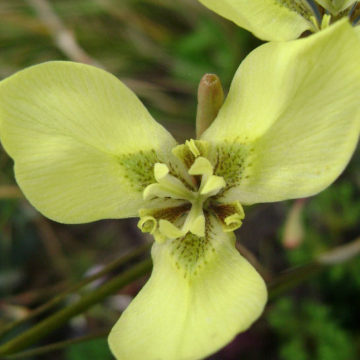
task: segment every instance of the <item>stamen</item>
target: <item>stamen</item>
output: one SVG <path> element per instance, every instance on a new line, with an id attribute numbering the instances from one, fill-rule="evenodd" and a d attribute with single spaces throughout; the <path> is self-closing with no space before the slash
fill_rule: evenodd
<path id="1" fill-rule="evenodd" d="M 177 236 L 182 236 L 185 234 L 178 228 L 173 224 L 179 222 L 183 214 L 189 211 L 192 205 L 188 203 L 184 203 L 177 206 L 165 208 L 141 209 L 139 210 L 140 219 L 138 223 L 138 226 L 142 232 L 147 232 L 151 233 L 154 237 L 156 242 L 162 243 L 170 237 Z M 170 230 L 168 224 L 172 225 Z"/>
<path id="2" fill-rule="evenodd" d="M 222 222 L 223 226 L 223 230 L 226 232 L 230 232 L 235 230 L 239 228 L 242 224 L 242 220 L 244 219 L 245 215 L 243 208 L 239 202 L 235 202 L 228 204 L 220 204 L 213 207 L 218 218 Z"/>
<path id="3" fill-rule="evenodd" d="M 206 180 L 206 181 L 203 186 L 201 186 L 200 190 L 200 194 L 208 197 L 216 195 L 222 189 L 226 186 L 226 183 L 223 177 L 212 175 Z"/>
<path id="4" fill-rule="evenodd" d="M 210 176 L 213 172 L 213 167 L 208 159 L 207 159 L 203 157 L 198 157 L 195 161 L 191 167 L 188 172 L 189 172 L 190 175 L 205 175 Z"/>
<path id="5" fill-rule="evenodd" d="M 197 202 L 193 203 L 190 211 L 188 215 L 182 228 L 182 232 L 183 230 L 185 234 L 189 231 L 195 235 L 202 237 L 205 235 L 205 219 L 203 211 L 203 204 L 200 198 Z"/>
<path id="6" fill-rule="evenodd" d="M 331 20 L 331 15 L 327 14 L 325 14 L 322 19 L 321 26 L 321 30 L 325 29 L 330 26 Z"/>
<path id="7" fill-rule="evenodd" d="M 143 193 L 143 198 L 146 202 L 146 200 L 151 200 L 155 198 L 166 198 L 181 199 L 185 199 L 186 197 L 183 192 L 181 188 L 177 189 L 176 187 L 172 187 L 167 184 L 162 184 L 156 183 L 150 185 L 146 187 Z"/>
<path id="8" fill-rule="evenodd" d="M 160 182 L 163 179 L 169 174 L 169 168 L 164 164 L 160 163 L 156 163 L 154 167 L 154 174 L 156 181 Z"/>
<path id="9" fill-rule="evenodd" d="M 313 14 L 315 21 L 316 19 L 317 27 L 320 27 L 322 22 L 322 17 L 317 4 L 313 1 L 315 0 L 304 0 L 305 3 L 309 8 Z"/>
<path id="10" fill-rule="evenodd" d="M 169 174 L 169 170 L 166 164 L 157 163 L 154 167 L 154 175 L 157 182 L 146 187 L 143 193 L 144 200 L 149 200 L 157 197 L 190 200 L 194 198 L 193 192 L 186 188 L 186 187 L 179 179 L 174 176 Z"/>
<path id="11" fill-rule="evenodd" d="M 194 140 L 195 139 L 190 139 L 192 140 L 186 140 L 185 145 L 188 146 L 189 149 L 195 157 L 196 157 L 200 156 L 200 152 Z"/>
<path id="12" fill-rule="evenodd" d="M 205 235 L 205 218 L 204 214 L 201 214 L 192 222 L 190 228 L 189 226 L 189 231 L 195 235 L 199 237 L 204 237 Z"/>
<path id="13" fill-rule="evenodd" d="M 206 230 L 206 219 L 204 213 L 204 206 L 209 214 L 216 214 L 222 223 L 225 231 L 232 231 L 241 226 L 244 215 L 241 205 L 237 203 L 231 204 L 218 204 L 219 198 L 215 203 L 210 198 L 218 194 L 221 190 L 227 186 L 225 179 L 218 174 L 214 176 L 214 167 L 210 161 L 202 154 L 208 150 L 208 144 L 200 141 L 190 140 L 184 145 L 178 146 L 172 151 L 187 163 L 191 164 L 188 168 L 187 176 L 194 176 L 201 177 L 201 181 L 196 191 L 189 190 L 181 180 L 175 176 L 175 172 L 171 172 L 168 166 L 163 163 L 156 163 L 154 166 L 154 175 L 156 182 L 147 186 L 143 193 L 144 200 L 149 200 L 155 198 L 162 199 L 166 205 L 171 199 L 183 200 L 185 202 L 176 207 L 167 207 L 163 209 L 144 209 L 140 210 L 141 219 L 138 224 L 139 228 L 145 232 L 149 232 L 154 236 L 156 241 L 161 242 L 186 236 L 189 232 L 199 238 L 204 238 Z"/>
<path id="14" fill-rule="evenodd" d="M 199 191 L 201 195 L 208 197 L 216 195 L 221 189 L 225 187 L 226 183 L 223 177 L 213 175 L 214 169 L 209 160 L 203 157 L 198 157 L 192 166 L 189 170 L 189 175 L 202 175 L 202 179 Z"/>
<path id="15" fill-rule="evenodd" d="M 166 238 L 173 239 L 178 238 L 185 235 L 185 233 L 179 229 L 169 221 L 161 219 L 159 222 L 159 229 L 160 233 L 164 235 Z"/>
<path id="16" fill-rule="evenodd" d="M 139 229 L 143 232 L 145 232 L 153 234 L 157 228 L 157 222 L 155 218 L 151 216 L 145 216 L 141 218 L 140 219 L 137 225 Z"/>
<path id="17" fill-rule="evenodd" d="M 239 228 L 242 224 L 243 217 L 239 214 L 235 213 L 225 218 L 225 223 L 226 227 L 224 227 L 224 231 L 227 232 L 231 232 Z"/>
<path id="18" fill-rule="evenodd" d="M 322 18 L 320 26 L 318 23 L 316 19 L 313 16 L 309 18 L 312 22 L 314 27 L 313 30 L 315 32 L 326 29 L 328 26 L 329 28 L 332 18 L 330 14 L 325 14 Z"/>
<path id="19" fill-rule="evenodd" d="M 208 142 L 199 140 L 194 140 L 192 139 L 185 142 L 185 144 L 179 145 L 172 149 L 172 153 L 180 160 L 182 161 L 185 166 L 189 169 L 192 165 L 197 157 L 200 156 L 207 157 L 209 148 Z"/>

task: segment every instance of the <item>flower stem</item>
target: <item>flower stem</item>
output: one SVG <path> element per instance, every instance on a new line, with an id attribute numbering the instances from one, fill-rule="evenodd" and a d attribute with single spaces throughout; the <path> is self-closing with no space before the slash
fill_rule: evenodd
<path id="1" fill-rule="evenodd" d="M 65 323 L 71 318 L 84 311 L 101 300 L 139 277 L 148 273 L 152 266 L 151 260 L 147 259 L 136 265 L 122 274 L 106 283 L 101 287 L 95 291 L 86 295 L 76 303 L 61 310 L 19 336 L 0 347 L 0 355 L 7 355 L 14 354 L 37 341 Z M 326 252 L 313 261 L 308 264 L 289 270 L 277 277 L 268 284 L 269 298 L 271 299 L 285 292 L 323 270 L 332 265 L 343 263 L 352 259 L 360 254 L 360 237 L 349 243 Z M 89 340 L 97 335 L 91 335 L 88 337 L 74 339 L 45 346 L 8 357 L 9 359 L 18 359 L 25 356 L 41 354 L 59 349 L 71 344 L 83 341 Z"/>
<path id="2" fill-rule="evenodd" d="M 319 264 L 315 262 L 311 262 L 311 263 L 285 271 L 285 272 L 277 277 L 268 284 L 269 299 L 270 300 L 287 291 L 295 287 L 312 276 L 324 269 L 324 267 Z"/>
<path id="3" fill-rule="evenodd" d="M 197 138 L 209 127 L 216 117 L 223 103 L 224 99 L 224 95 L 223 90 L 220 79 L 217 75 L 213 74 L 205 74 L 200 81 L 198 88 L 198 101 L 196 121 L 196 134 Z"/>
<path id="4" fill-rule="evenodd" d="M 73 317 L 83 312 L 109 295 L 114 293 L 131 282 L 148 273 L 152 267 L 152 260 L 149 258 L 135 265 L 131 268 L 103 285 L 94 291 L 85 295 L 77 302 L 59 311 L 45 319 L 33 327 L 6 343 L 0 347 L 0 355 L 7 355 L 15 353 L 23 349 L 39 340 L 64 324 Z"/>
<path id="5" fill-rule="evenodd" d="M 6 360 L 13 360 L 17 359 L 22 360 L 26 358 L 41 355 L 50 352 L 59 350 L 67 347 L 72 345 L 90 341 L 95 339 L 107 337 L 109 330 L 105 330 L 100 332 L 89 335 L 79 337 L 55 343 L 29 350 L 20 352 L 15 354 L 11 355 L 5 357 Z"/>
<path id="6" fill-rule="evenodd" d="M 276 278 L 268 284 L 269 296 L 270 299 L 296 286 L 300 283 L 330 266 L 343 263 L 352 259 L 359 255 L 360 255 L 360 236 L 350 243 L 337 247 L 326 252 L 310 263 L 287 271 Z"/>
<path id="7" fill-rule="evenodd" d="M 78 290 L 92 282 L 107 275 L 112 271 L 119 267 L 124 265 L 128 262 L 145 253 L 149 250 L 151 244 L 145 244 L 145 245 L 138 247 L 117 259 L 113 261 L 105 267 L 100 271 L 91 276 L 87 277 L 82 280 L 71 286 L 67 289 L 44 304 L 30 312 L 30 314 L 25 317 L 15 321 L 3 327 L 0 331 L 0 339 L 15 328 L 24 323 L 27 322 L 60 304 L 69 294 L 73 293 Z"/>

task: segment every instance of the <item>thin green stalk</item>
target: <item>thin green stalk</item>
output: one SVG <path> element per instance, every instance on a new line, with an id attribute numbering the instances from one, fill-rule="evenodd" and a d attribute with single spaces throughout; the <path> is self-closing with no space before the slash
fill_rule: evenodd
<path id="1" fill-rule="evenodd" d="M 270 299 L 296 286 L 300 283 L 330 266 L 343 263 L 352 259 L 359 255 L 360 255 L 360 237 L 344 245 L 337 247 L 326 252 L 310 263 L 303 266 L 288 270 L 278 277 L 269 283 L 268 287 Z"/>
<path id="2" fill-rule="evenodd" d="M 62 325 L 74 316 L 84 311 L 101 300 L 105 297 L 139 277 L 150 271 L 152 264 L 150 258 L 138 264 L 134 267 L 112 280 L 105 284 L 94 292 L 85 296 L 78 302 L 56 313 L 19 336 L 0 347 L 0 355 L 8 355 L 13 354 L 23 349 Z M 272 281 L 268 285 L 270 299 L 275 297 L 287 291 L 321 271 L 332 265 L 343 263 L 352 259 L 360 254 L 360 238 L 358 238 L 347 244 L 340 246 L 321 255 L 315 260 L 306 265 L 289 270 Z M 31 350 L 33 352 L 38 351 L 42 353 L 49 352 L 57 349 L 65 341 L 61 343 L 57 343 Z M 70 344 L 74 341 L 80 342 L 85 340 L 77 339 L 69 340 Z M 22 352 L 22 357 L 29 352 Z M 19 358 L 20 354 L 16 354 L 16 358 Z"/>
<path id="3" fill-rule="evenodd" d="M 22 360 L 25 358 L 41 355 L 49 352 L 56 351 L 60 350 L 72 345 L 93 340 L 99 338 L 103 338 L 107 336 L 110 330 L 106 330 L 93 334 L 84 336 L 55 343 L 44 346 L 14 354 L 15 355 L 10 355 L 5 357 L 6 360 L 15 360 L 19 359 Z"/>
<path id="4" fill-rule="evenodd" d="M 109 295 L 114 293 L 121 288 L 149 272 L 152 267 L 152 262 L 150 258 L 137 264 L 128 270 L 111 280 L 92 292 L 83 296 L 79 301 L 61 310 L 50 316 L 28 330 L 6 343 L 0 346 L 0 355 L 9 355 L 17 352 L 31 345 L 40 339 L 50 334 L 51 332 L 60 327 L 73 317 L 83 312 L 95 304 L 97 304 Z"/>
<path id="5" fill-rule="evenodd" d="M 288 270 L 276 278 L 268 284 L 269 300 L 295 287 L 306 280 L 310 278 L 314 275 L 325 269 L 325 267 L 315 262 L 313 262 L 303 266 Z"/>
<path id="6" fill-rule="evenodd" d="M 78 290 L 92 282 L 106 275 L 117 268 L 125 264 L 131 260 L 145 253 L 150 248 L 151 244 L 146 244 L 131 251 L 110 263 L 100 271 L 93 275 L 85 278 L 70 287 L 44 304 L 40 306 L 32 311 L 25 317 L 10 323 L 2 328 L 0 331 L 0 339 L 15 328 L 24 323 L 29 321 L 34 318 L 53 308 L 57 305 L 61 303 L 69 294 L 73 293 Z"/>

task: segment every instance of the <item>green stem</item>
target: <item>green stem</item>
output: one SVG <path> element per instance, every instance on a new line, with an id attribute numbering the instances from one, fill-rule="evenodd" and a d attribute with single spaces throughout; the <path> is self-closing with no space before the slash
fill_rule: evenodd
<path id="1" fill-rule="evenodd" d="M 27 322 L 60 304 L 69 294 L 73 293 L 78 290 L 90 283 L 106 275 L 117 268 L 125 264 L 131 260 L 143 254 L 149 250 L 151 244 L 147 244 L 133 250 L 110 263 L 100 271 L 93 275 L 85 278 L 77 283 L 71 286 L 63 292 L 56 296 L 46 303 L 33 310 L 30 314 L 25 317 L 15 321 L 3 327 L 0 331 L 0 339 L 15 328 L 24 323 Z"/>
<path id="2" fill-rule="evenodd" d="M 104 298 L 132 281 L 149 272 L 152 266 L 151 260 L 147 259 L 115 278 L 111 280 L 95 291 L 85 296 L 76 303 L 66 308 L 61 310 L 19 336 L 0 347 L 0 355 L 7 355 L 15 353 L 30 345 L 65 323 L 74 316 L 84 311 Z M 296 286 L 329 266 L 342 263 L 352 259 L 360 254 L 360 238 L 358 238 L 349 243 L 331 250 L 321 255 L 314 261 L 306 265 L 289 270 L 272 281 L 268 286 L 270 299 L 275 297 Z M 40 351 L 43 353 L 55 350 L 59 343 L 31 350 L 32 351 Z"/>
<path id="3" fill-rule="evenodd" d="M 313 263 L 297 268 L 291 269 L 271 282 L 268 287 L 269 293 L 269 298 L 271 299 L 296 286 L 310 277 L 318 271 L 319 271 L 325 268 L 317 265 L 315 268 Z M 73 344 L 87 341 L 108 334 L 110 330 L 107 330 L 100 334 L 81 337 L 60 342 L 55 343 L 19 353 L 6 357 L 6 360 L 21 359 L 31 356 L 38 355 L 57 350 Z"/>
<path id="4" fill-rule="evenodd" d="M 23 349 L 39 340 L 64 324 L 73 317 L 83 312 L 109 295 L 114 293 L 131 282 L 148 273 L 152 267 L 152 262 L 150 258 L 137 264 L 131 268 L 103 285 L 94 291 L 85 295 L 77 302 L 59 311 L 45 319 L 33 327 L 6 343 L 0 347 L 0 355 L 9 355 L 17 352 Z"/>
<path id="5" fill-rule="evenodd" d="M 295 287 L 319 272 L 325 269 L 325 267 L 320 265 L 313 261 L 312 263 L 299 267 L 289 270 L 280 275 L 268 284 L 269 300 Z"/>
<path id="6" fill-rule="evenodd" d="M 288 270 L 269 283 L 268 287 L 270 299 L 296 286 L 300 283 L 332 265 L 341 264 L 354 258 L 360 254 L 360 237 L 348 243 L 330 250 L 322 254 L 315 260 L 303 266 Z"/>
<path id="7" fill-rule="evenodd" d="M 13 360 L 18 359 L 22 360 L 26 358 L 41 355 L 50 352 L 59 350 L 78 343 L 87 342 L 95 339 L 107 337 L 109 330 L 105 330 L 94 334 L 84 336 L 55 343 L 44 346 L 14 354 L 15 355 L 10 355 L 5 357 L 6 360 Z"/>

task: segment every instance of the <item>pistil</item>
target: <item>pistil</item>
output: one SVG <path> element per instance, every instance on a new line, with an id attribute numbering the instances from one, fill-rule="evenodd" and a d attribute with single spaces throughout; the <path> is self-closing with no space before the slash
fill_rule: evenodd
<path id="1" fill-rule="evenodd" d="M 185 145 L 192 154 L 193 158 L 190 164 L 189 153 L 185 150 L 184 145 L 180 145 L 175 151 L 175 155 L 185 154 L 184 160 L 181 156 L 180 158 L 188 168 L 187 174 L 181 173 L 178 178 L 175 171 L 169 172 L 174 167 L 163 163 L 156 163 L 154 167 L 154 176 L 157 182 L 147 186 L 143 193 L 144 200 L 159 200 L 164 203 L 164 208 L 146 209 L 140 210 L 140 220 L 137 226 L 144 232 L 150 232 L 157 242 L 163 242 L 169 239 L 183 238 L 187 233 L 191 233 L 199 238 L 205 237 L 206 219 L 204 208 L 206 208 L 206 214 L 212 214 L 220 221 L 225 231 L 232 231 L 241 226 L 244 215 L 242 207 L 239 203 L 223 204 L 217 196 L 227 187 L 223 176 L 214 175 L 214 167 L 207 157 L 203 156 L 195 141 L 188 141 Z M 184 179 L 189 179 L 194 184 L 199 184 L 191 190 L 194 185 L 184 184 Z M 177 200 L 180 205 L 173 205 Z"/>

